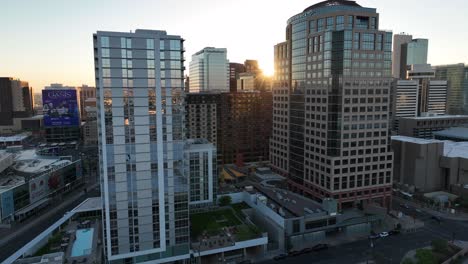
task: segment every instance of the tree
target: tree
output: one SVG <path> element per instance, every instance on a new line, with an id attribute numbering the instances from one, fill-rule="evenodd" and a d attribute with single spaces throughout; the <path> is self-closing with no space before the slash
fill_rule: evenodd
<path id="1" fill-rule="evenodd" d="M 427 249 L 418 249 L 417 248 L 416 253 L 417 264 L 437 264 L 437 260 L 431 250 Z"/>
<path id="2" fill-rule="evenodd" d="M 446 240 L 442 239 L 436 239 L 431 242 L 431 245 L 434 251 L 440 253 L 445 254 L 448 250 L 448 242 Z"/>
<path id="3" fill-rule="evenodd" d="M 232 200 L 233 199 L 229 196 L 223 196 L 219 198 L 219 205 L 222 206 L 227 206 L 231 204 Z"/>
<path id="4" fill-rule="evenodd" d="M 407 258 L 403 260 L 402 264 L 414 264 L 414 263 L 411 259 Z"/>

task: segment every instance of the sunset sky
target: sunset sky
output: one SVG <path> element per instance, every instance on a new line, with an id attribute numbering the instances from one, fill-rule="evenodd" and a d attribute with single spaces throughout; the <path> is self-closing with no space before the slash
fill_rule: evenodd
<path id="1" fill-rule="evenodd" d="M 166 30 L 169 34 L 180 35 L 185 39 L 187 66 L 192 54 L 206 46 L 210 46 L 228 49 L 228 57 L 231 62 L 242 62 L 246 59 L 256 59 L 267 74 L 273 74 L 273 46 L 277 43 L 285 40 L 285 28 L 287 19 L 319 1 L 303 0 L 239 0 L 235 1 L 221 0 L 97 0 L 4 0 L 1 7 L 0 28 L 2 35 L 0 43 L 0 76 L 16 77 L 29 82 L 37 92 L 50 83 L 61 83 L 74 86 L 84 84 L 94 85 L 92 34 L 98 30 L 115 31 L 128 31 L 138 29 L 153 29 Z M 395 33 L 406 32 L 417 38 L 429 38 L 429 63 L 434 65 L 464 62 L 468 64 L 468 39 L 467 20 L 468 0 L 451 0 L 447 1 L 435 0 L 360 0 L 356 1 L 363 6 L 376 8 L 380 15 L 380 28 L 390 30 Z"/>

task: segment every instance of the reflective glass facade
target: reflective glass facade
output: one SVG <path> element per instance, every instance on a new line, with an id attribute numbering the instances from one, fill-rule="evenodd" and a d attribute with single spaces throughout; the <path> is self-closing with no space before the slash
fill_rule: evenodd
<path id="1" fill-rule="evenodd" d="M 335 198 L 342 204 L 368 200 L 370 196 L 388 206 L 391 194 L 393 153 L 389 149 L 389 103 L 391 80 L 391 59 L 392 33 L 378 30 L 379 17 L 375 9 L 362 7 L 351 1 L 325 1 L 309 8 L 288 20 L 286 43 L 291 49 L 289 89 L 289 165 L 288 171 L 290 182 L 290 187 L 318 199 L 329 197 Z M 274 129 L 273 138 L 280 137 L 274 132 L 282 132 Z M 274 120 L 274 128 L 282 124 Z M 272 162 L 276 168 L 281 166 Z"/>
<path id="2" fill-rule="evenodd" d="M 105 251 L 107 259 L 112 263 L 140 263 L 163 258 L 185 258 L 189 251 L 188 179 L 184 174 L 184 134 L 183 41 L 180 37 L 167 35 L 165 31 L 137 30 L 134 33 L 106 32 L 97 32 L 94 36 L 94 44 L 97 96 L 101 187 L 103 194 Z"/>
<path id="3" fill-rule="evenodd" d="M 456 115 L 468 115 L 468 67 L 461 63 L 460 64 L 448 65 L 435 66 L 435 78 L 439 80 L 444 80 L 448 81 L 447 108 L 447 114 Z"/>

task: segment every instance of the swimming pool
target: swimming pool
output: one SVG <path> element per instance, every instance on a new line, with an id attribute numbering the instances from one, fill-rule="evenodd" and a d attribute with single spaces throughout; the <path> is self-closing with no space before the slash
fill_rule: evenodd
<path id="1" fill-rule="evenodd" d="M 73 244 L 71 253 L 71 257 L 75 257 L 87 255 L 91 254 L 92 248 L 92 247 L 94 228 L 90 228 L 86 229 L 78 229 L 76 232 L 76 239 Z"/>

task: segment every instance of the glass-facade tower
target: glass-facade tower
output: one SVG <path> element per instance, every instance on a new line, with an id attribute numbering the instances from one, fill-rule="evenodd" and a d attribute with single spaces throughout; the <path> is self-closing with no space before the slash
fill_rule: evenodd
<path id="1" fill-rule="evenodd" d="M 106 259 L 111 263 L 151 263 L 155 260 L 165 261 L 189 258 L 189 231 L 188 180 L 184 173 L 184 94 L 183 39 L 179 36 L 167 35 L 165 31 L 137 30 L 133 33 L 109 32 L 98 31 L 94 36 L 94 45 L 97 97 L 101 186 L 103 201 L 103 219 Z"/>
<path id="2" fill-rule="evenodd" d="M 288 128 L 289 153 L 288 172 L 290 188 L 319 200 L 328 197 L 337 199 L 340 205 L 349 205 L 357 202 L 374 200 L 388 207 L 391 195 L 393 153 L 389 146 L 389 95 L 391 83 L 391 59 L 392 33 L 378 30 L 379 16 L 375 9 L 362 7 L 353 1 L 337 1 L 331 0 L 319 3 L 306 9 L 301 13 L 289 19 L 286 33 L 289 56 L 283 56 L 290 58 L 289 69 L 289 116 Z M 274 128 L 281 124 L 274 120 Z M 283 63 L 279 57 L 274 61 Z M 282 166 L 273 162 L 274 167 Z M 277 136 L 274 129 L 273 138 Z"/>

